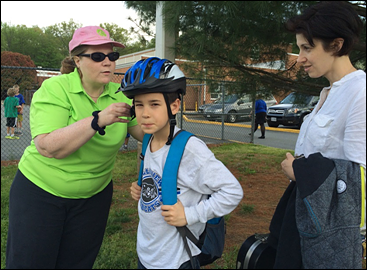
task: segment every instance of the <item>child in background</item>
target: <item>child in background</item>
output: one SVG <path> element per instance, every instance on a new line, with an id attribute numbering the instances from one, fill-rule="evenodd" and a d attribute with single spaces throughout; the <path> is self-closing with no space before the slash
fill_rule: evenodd
<path id="1" fill-rule="evenodd" d="M 130 136 L 130 135 L 128 132 L 127 134 L 124 142 L 123 149 L 126 150 L 128 149 L 128 143 Z"/>
<path id="2" fill-rule="evenodd" d="M 22 135 L 22 128 L 23 114 L 23 110 L 25 103 L 25 102 L 24 98 L 22 94 L 20 94 L 19 89 L 19 85 L 16 84 L 12 87 L 16 90 L 16 94 L 15 97 L 19 99 L 19 105 L 21 106 L 18 110 L 17 123 L 16 128 L 15 135 Z"/>
<path id="3" fill-rule="evenodd" d="M 4 102 L 4 106 L 5 110 L 4 109 L 4 114 L 6 118 L 7 134 L 5 137 L 7 139 L 18 139 L 20 138 L 14 135 L 14 131 L 16 126 L 16 119 L 18 115 L 17 108 L 21 108 L 20 107 L 18 98 L 15 97 L 16 91 L 17 90 L 13 88 L 9 88 L 7 92 L 8 97 L 6 98 Z"/>

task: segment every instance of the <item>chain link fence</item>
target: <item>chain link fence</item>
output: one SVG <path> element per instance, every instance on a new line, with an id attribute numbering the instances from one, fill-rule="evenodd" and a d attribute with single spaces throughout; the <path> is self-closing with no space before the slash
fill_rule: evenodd
<path id="1" fill-rule="evenodd" d="M 219 102 L 221 96 L 224 96 L 226 92 L 225 83 L 220 87 L 219 91 L 210 91 L 205 81 L 188 78 L 187 83 L 186 94 L 183 98 L 180 112 L 176 117 L 178 126 L 195 134 L 207 143 L 221 143 L 230 141 L 241 142 L 252 142 L 253 137 L 248 135 L 250 131 L 251 123 L 249 116 L 252 106 L 247 108 L 247 112 L 225 112 L 223 99 Z M 1 66 L 1 160 L 19 160 L 21 157 L 26 147 L 30 145 L 32 139 L 30 130 L 29 115 L 31 101 L 33 95 L 41 85 L 43 81 L 51 77 L 60 75 L 59 69 L 47 68 L 13 67 L 5 66 Z M 4 115 L 4 108 L 3 103 L 7 95 L 7 89 L 15 84 L 20 85 L 20 93 L 23 95 L 26 102 L 23 112 L 22 135 L 19 135 L 19 139 L 6 139 L 6 119 Z M 218 117 L 216 120 L 208 119 L 206 114 L 201 105 L 221 107 L 213 113 Z M 130 137 L 127 149 L 121 147 L 120 151 L 135 150 L 139 147 L 138 142 L 132 137 Z M 112 82 L 121 83 L 124 73 L 115 73 Z M 232 121 L 235 114 L 237 120 L 241 118 L 238 116 L 248 116 L 240 120 Z"/>
<path id="2" fill-rule="evenodd" d="M 209 85 L 205 84 L 205 80 L 198 80 L 187 78 L 186 94 L 183 98 L 181 112 L 178 116 L 178 126 L 193 133 L 208 143 L 219 143 L 231 141 L 253 143 L 253 137 L 248 135 L 250 131 L 254 117 L 251 116 L 255 102 L 248 97 L 246 98 L 236 94 L 231 94 L 228 86 L 229 82 L 218 82 L 219 87 L 214 91 L 209 89 Z"/>

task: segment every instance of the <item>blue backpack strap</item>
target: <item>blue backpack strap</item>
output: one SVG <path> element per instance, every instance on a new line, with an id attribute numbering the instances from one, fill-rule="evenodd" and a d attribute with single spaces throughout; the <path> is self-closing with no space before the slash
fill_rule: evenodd
<path id="1" fill-rule="evenodd" d="M 163 171 L 162 182 L 162 200 L 164 205 L 174 205 L 177 201 L 177 182 L 178 170 L 183 153 L 185 149 L 186 144 L 189 138 L 195 134 L 193 134 L 184 130 L 180 130 L 175 136 L 172 142 L 168 153 Z"/>
<path id="2" fill-rule="evenodd" d="M 143 139 L 142 146 L 142 151 L 139 157 L 141 160 L 139 173 L 138 184 L 140 187 L 142 183 L 142 174 L 144 167 L 144 158 L 147 147 L 147 146 L 152 135 L 153 134 L 145 134 Z"/>

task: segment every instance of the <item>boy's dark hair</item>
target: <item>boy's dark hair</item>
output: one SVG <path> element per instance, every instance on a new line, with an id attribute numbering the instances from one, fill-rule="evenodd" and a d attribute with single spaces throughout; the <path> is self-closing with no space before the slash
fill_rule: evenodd
<path id="1" fill-rule="evenodd" d="M 335 56 L 339 56 L 348 55 L 352 49 L 353 45 L 358 42 L 360 34 L 363 28 L 363 24 L 357 13 L 351 5 L 346 3 L 343 1 L 323 1 L 308 8 L 301 14 L 289 19 L 286 23 L 285 26 L 288 31 L 298 34 L 303 34 L 311 46 L 314 46 L 313 38 L 321 40 L 323 47 L 325 51 L 331 51 L 334 49 L 332 43 L 335 38 L 343 38 L 344 42 L 342 48 L 334 53 Z"/>
<path id="2" fill-rule="evenodd" d="M 166 93 L 166 96 L 167 94 L 169 104 L 172 104 L 178 97 L 181 101 L 181 97 L 179 93 L 178 92 L 174 92 L 172 93 Z"/>

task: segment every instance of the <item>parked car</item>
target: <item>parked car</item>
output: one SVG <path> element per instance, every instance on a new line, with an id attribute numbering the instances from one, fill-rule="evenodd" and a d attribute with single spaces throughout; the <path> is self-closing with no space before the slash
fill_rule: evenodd
<path id="1" fill-rule="evenodd" d="M 221 103 L 222 101 L 221 97 L 218 97 L 213 103 L 209 103 L 203 104 L 200 106 L 199 105 L 198 111 L 199 113 L 203 113 L 204 111 L 207 107 L 212 105 L 215 104 Z"/>
<path id="2" fill-rule="evenodd" d="M 224 105 L 222 99 L 217 100 L 216 102 L 207 106 L 203 108 L 203 116 L 208 120 L 221 120 L 224 113 L 224 121 L 227 122 L 233 123 L 240 120 L 245 120 L 249 119 L 250 114 L 252 110 L 252 101 L 250 95 L 243 95 L 241 96 L 237 94 L 232 94 L 224 97 Z M 272 105 L 276 104 L 276 99 L 272 96 L 269 98 L 264 99 L 268 106 L 272 106 Z"/>
<path id="3" fill-rule="evenodd" d="M 305 116 L 312 112 L 319 99 L 319 96 L 316 96 L 307 94 L 292 92 L 278 104 L 273 106 L 268 107 L 267 116 L 267 122 L 269 127 L 278 127 L 280 124 L 286 126 L 296 126 L 300 128 L 303 122 Z"/>

